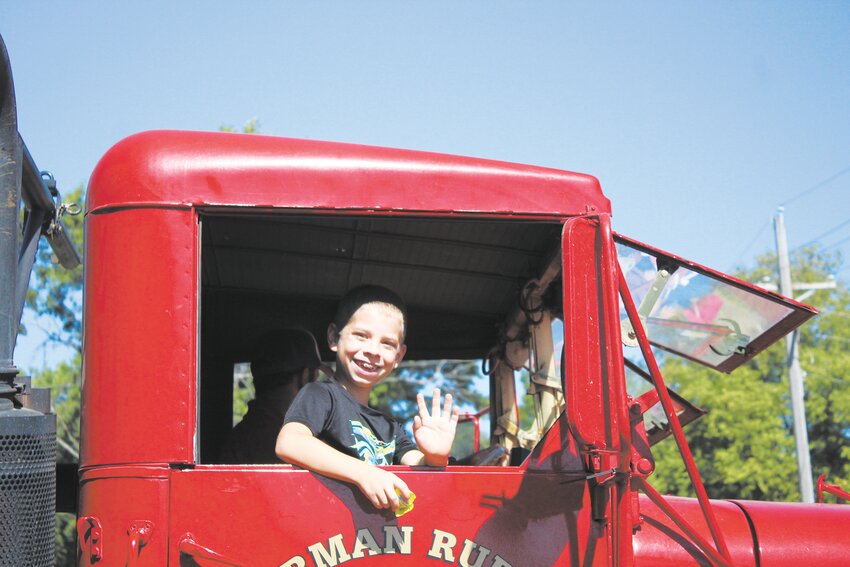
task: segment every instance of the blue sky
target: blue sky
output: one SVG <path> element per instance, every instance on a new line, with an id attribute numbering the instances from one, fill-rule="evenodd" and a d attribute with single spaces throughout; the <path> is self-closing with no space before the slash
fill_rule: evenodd
<path id="1" fill-rule="evenodd" d="M 597 175 L 613 206 L 616 231 L 726 272 L 773 248 L 772 219 L 778 205 L 786 202 L 786 222 L 791 248 L 820 237 L 823 244 L 850 255 L 850 203 L 850 2 L 610 2 L 602 6 L 561 1 L 369 2 L 56 2 L 0 2 L 0 28 L 12 61 L 17 96 L 19 129 L 40 168 L 51 170 L 65 192 L 85 182 L 100 157 L 113 143 L 137 131 L 160 128 L 213 130 L 224 124 L 238 126 L 255 117 L 265 134 L 410 148 L 530 163 Z M 44 360 L 44 351 L 21 343 L 15 361 L 26 369 Z M 837 276 L 847 282 L 850 263 L 845 263 Z"/>

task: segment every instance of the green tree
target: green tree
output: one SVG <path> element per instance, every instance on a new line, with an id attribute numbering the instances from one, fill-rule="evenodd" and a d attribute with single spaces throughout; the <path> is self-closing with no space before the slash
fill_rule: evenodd
<path id="1" fill-rule="evenodd" d="M 416 396 L 420 391 L 425 395 L 429 409 L 432 389 L 439 386 L 443 394 L 451 393 L 457 405 L 479 409 L 487 400 L 473 388 L 473 382 L 478 377 L 479 361 L 471 360 L 427 360 L 421 361 L 403 362 L 394 374 L 376 386 L 371 393 L 370 404 L 374 407 L 394 416 L 404 423 L 411 421 L 418 412 Z"/>
<path id="2" fill-rule="evenodd" d="M 260 124 L 259 119 L 255 117 L 247 121 L 241 130 L 231 125 L 225 125 L 223 124 L 219 126 L 219 131 L 224 132 L 239 132 L 247 134 L 256 134 L 260 133 Z"/>
<path id="3" fill-rule="evenodd" d="M 487 399 L 474 388 L 474 382 L 479 375 L 480 362 L 473 360 L 426 360 L 403 362 L 395 373 L 376 386 L 371 392 L 370 405 L 386 414 L 394 416 L 402 424 L 411 424 L 418 411 L 416 396 L 419 392 L 424 393 L 429 410 L 433 388 L 440 387 L 442 394 L 451 393 L 455 403 L 462 411 L 474 411 L 486 407 Z M 461 426 L 458 430 L 452 453 L 455 457 L 462 457 L 472 452 L 473 444 L 473 428 L 469 426 Z"/>
<path id="4" fill-rule="evenodd" d="M 78 351 L 82 345 L 82 266 L 69 270 L 64 268 L 55 261 L 50 246 L 45 242 L 40 242 L 31 280 L 31 285 L 26 298 L 26 306 L 37 316 L 47 316 L 58 322 L 58 329 L 48 329 L 48 341 L 64 344 Z M 83 214 L 72 215 L 66 214 L 61 219 L 78 252 L 83 253 Z M 83 187 L 79 186 L 63 198 L 64 202 L 83 205 Z"/>
<path id="5" fill-rule="evenodd" d="M 784 341 L 780 341 L 732 374 L 726 375 L 674 357 L 666 357 L 662 372 L 668 385 L 704 409 L 710 413 L 686 429 L 686 435 L 709 494 L 712 498 L 739 498 L 763 500 L 800 500 Z M 850 290 L 841 284 L 837 289 L 819 291 L 808 300 L 820 310 L 820 314 L 800 329 L 800 363 L 805 373 L 806 407 L 812 466 L 815 476 L 826 473 L 830 482 L 850 486 L 850 359 L 846 346 L 850 343 Z M 654 448 L 657 466 L 652 482 L 662 492 L 692 496 L 692 490 L 674 441 L 669 437 Z M 841 257 L 810 247 L 799 251 L 792 257 L 793 279 L 800 282 L 823 281 L 841 265 Z M 777 280 L 775 255 L 767 254 L 758 259 L 755 269 L 738 275 L 747 281 Z"/>

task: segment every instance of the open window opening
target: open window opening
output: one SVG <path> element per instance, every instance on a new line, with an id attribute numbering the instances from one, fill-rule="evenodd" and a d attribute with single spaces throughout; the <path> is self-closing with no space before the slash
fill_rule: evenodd
<path id="1" fill-rule="evenodd" d="M 373 404 L 403 422 L 412 417 L 418 390 L 429 396 L 434 385 L 453 392 L 467 418 L 460 427 L 453 455 L 461 464 L 519 464 L 563 408 L 559 371 L 561 351 L 553 324 L 560 315 L 561 284 L 557 276 L 561 223 L 550 220 L 462 218 L 435 218 L 401 215 L 355 215 L 211 209 L 200 214 L 202 242 L 200 365 L 197 463 L 217 464 L 222 445 L 254 394 L 249 367 L 258 342 L 268 332 L 284 328 L 303 328 L 315 335 L 322 363 L 333 366 L 334 358 L 327 345 L 326 332 L 338 301 L 350 287 L 365 284 L 381 284 L 399 293 L 408 305 L 407 352 L 404 364 L 373 393 Z M 508 458 L 478 461 L 473 457 L 498 445 L 504 447 Z"/>

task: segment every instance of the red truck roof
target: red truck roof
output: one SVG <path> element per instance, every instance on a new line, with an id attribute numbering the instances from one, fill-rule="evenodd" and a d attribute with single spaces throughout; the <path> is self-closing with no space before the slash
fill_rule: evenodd
<path id="1" fill-rule="evenodd" d="M 380 210 L 477 213 L 520 215 L 570 216 L 590 213 L 610 213 L 610 204 L 595 177 L 556 169 L 441 154 L 341 143 L 225 133 L 169 131 L 148 131 L 128 137 L 111 148 L 96 167 L 90 183 L 86 206 L 91 213 L 105 208 L 159 205 L 190 206 L 210 205 L 283 207 L 346 210 Z"/>

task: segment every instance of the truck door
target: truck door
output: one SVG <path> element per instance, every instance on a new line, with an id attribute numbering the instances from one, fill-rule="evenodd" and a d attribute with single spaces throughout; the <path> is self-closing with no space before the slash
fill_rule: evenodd
<path id="1" fill-rule="evenodd" d="M 417 495 L 413 509 L 400 517 L 374 509 L 355 487 L 286 465 L 217 465 L 213 450 L 222 419 L 230 420 L 233 363 L 239 361 L 238 346 L 271 322 L 306 326 L 321 340 L 323 327 L 332 317 L 332 302 L 353 282 L 380 282 L 403 293 L 410 311 L 409 360 L 490 356 L 489 374 L 513 377 L 514 369 L 534 363 L 535 384 L 548 387 L 546 408 L 554 408 L 560 378 L 540 375 L 545 362 L 536 360 L 538 353 L 552 352 L 551 333 L 530 330 L 543 310 L 547 320 L 559 318 L 570 300 L 567 371 L 579 376 L 610 374 L 599 340 L 616 340 L 608 326 L 601 326 L 594 310 L 603 308 L 602 290 L 612 281 L 610 275 L 598 282 L 608 263 L 616 260 L 610 247 L 599 260 L 600 220 L 543 221 L 300 215 L 254 216 L 221 212 L 202 216 L 202 295 L 200 403 L 198 409 L 199 453 L 195 465 L 172 470 L 170 488 L 170 563 L 290 566 L 337 565 L 368 557 L 368 565 L 404 565 L 451 564 L 480 566 L 607 565 L 610 556 L 609 485 L 601 481 L 598 498 L 588 488 L 588 448 L 575 442 L 573 427 L 558 410 L 524 456 L 521 450 L 512 466 L 455 464 L 439 470 L 423 467 L 391 467 Z M 595 345 L 574 351 L 573 342 L 593 334 Z M 543 286 L 542 292 L 520 299 L 520 290 Z M 590 513 L 594 502 L 600 503 L 599 518 Z M 547 340 L 550 344 L 529 349 L 529 344 Z M 584 296 L 595 298 L 585 304 L 572 299 Z M 245 290 L 258 282 L 269 288 Z M 600 446 L 593 456 L 604 455 L 607 447 Z M 490 403 L 507 405 L 498 395 Z M 207 395 L 205 389 L 227 388 Z M 579 330 L 579 320 L 590 321 Z"/>

